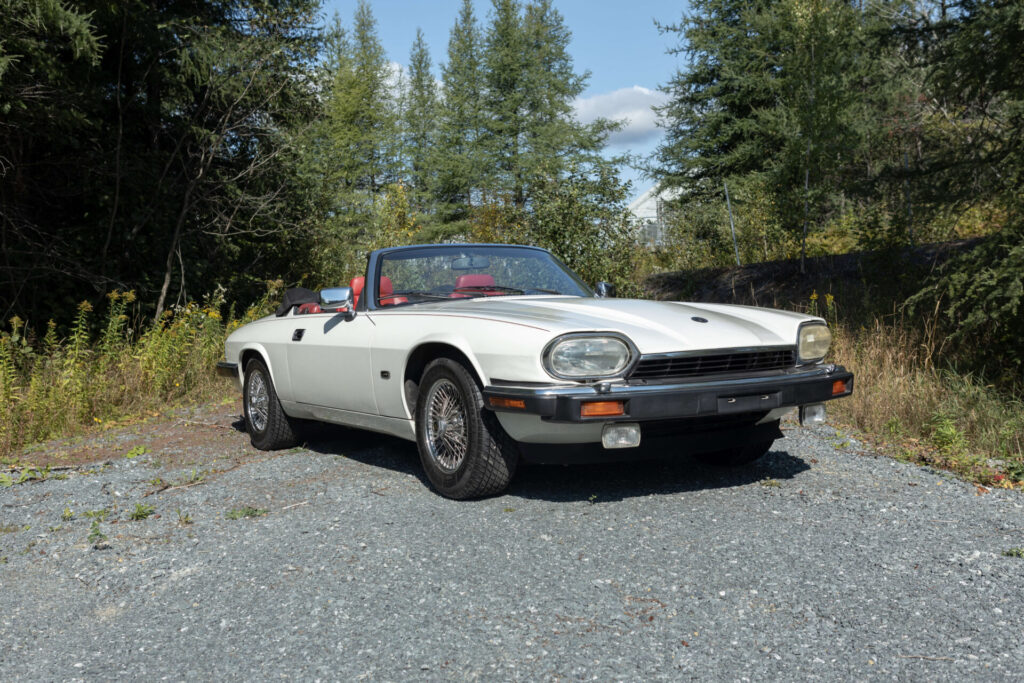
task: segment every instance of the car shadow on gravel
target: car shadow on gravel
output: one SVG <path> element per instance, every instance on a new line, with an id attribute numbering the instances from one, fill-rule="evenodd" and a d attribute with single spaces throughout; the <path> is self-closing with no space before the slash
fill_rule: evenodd
<path id="1" fill-rule="evenodd" d="M 505 495 L 557 502 L 606 502 L 651 495 L 664 495 L 692 491 L 742 486 L 761 481 L 791 479 L 811 468 L 808 463 L 783 449 L 771 451 L 755 463 L 735 468 L 710 467 L 683 455 L 660 459 L 578 465 L 521 465 Z M 304 429 L 305 447 L 316 453 L 345 457 L 364 464 L 414 476 L 426 487 L 430 486 L 420 464 L 415 443 L 381 434 L 320 423 Z"/>
<path id="2" fill-rule="evenodd" d="M 424 485 L 429 487 L 429 483 L 421 467 L 415 443 L 387 435 L 325 423 L 310 423 L 302 429 L 303 447 L 313 452 L 325 455 L 342 456 L 367 465 L 382 467 L 418 478 Z"/>
<path id="3" fill-rule="evenodd" d="M 771 451 L 755 463 L 731 468 L 707 466 L 690 457 L 682 455 L 668 458 L 584 465 L 528 465 L 520 469 L 507 493 L 522 498 L 559 502 L 607 502 L 652 495 L 666 495 L 685 492 L 743 486 L 762 481 L 791 479 L 810 469 L 810 464 L 782 449 Z"/>

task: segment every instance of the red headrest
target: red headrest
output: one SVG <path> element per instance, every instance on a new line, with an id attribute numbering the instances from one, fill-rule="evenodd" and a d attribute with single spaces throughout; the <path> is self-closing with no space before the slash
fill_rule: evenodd
<path id="1" fill-rule="evenodd" d="M 455 285 L 455 289 L 474 287 L 486 287 L 493 286 L 495 283 L 493 276 L 488 274 L 464 274 L 457 277 Z"/>
<path id="2" fill-rule="evenodd" d="M 394 290 L 392 281 L 386 276 L 381 276 L 379 282 L 379 296 L 384 297 L 391 294 Z"/>

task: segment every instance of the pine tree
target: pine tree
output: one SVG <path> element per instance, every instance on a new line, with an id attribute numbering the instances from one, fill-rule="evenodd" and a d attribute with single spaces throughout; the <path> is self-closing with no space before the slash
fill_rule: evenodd
<path id="1" fill-rule="evenodd" d="M 399 175 L 396 104 L 392 86 L 393 76 L 384 50 L 378 38 L 376 22 L 367 0 L 360 0 L 357 6 L 350 44 L 350 70 L 339 72 L 332 99 L 336 102 L 342 144 L 349 151 L 352 167 L 347 179 L 353 186 L 376 195 L 387 185 L 397 180 Z"/>
<path id="2" fill-rule="evenodd" d="M 437 101 L 434 78 L 431 72 L 431 59 L 421 30 L 417 29 L 416 38 L 410 54 L 409 75 L 405 109 L 403 113 L 406 140 L 405 153 L 408 160 L 408 170 L 412 186 L 413 204 L 422 207 L 427 200 L 431 190 L 436 184 L 436 174 L 433 164 L 437 157 L 434 151 L 434 144 L 437 137 Z"/>
<path id="3" fill-rule="evenodd" d="M 351 277 L 358 272 L 361 259 L 359 251 L 371 243 L 378 201 L 390 185 L 401 180 L 401 146 L 399 120 L 398 84 L 377 36 L 376 22 L 368 4 L 363 0 L 357 7 L 351 29 L 347 31 L 337 16 L 324 39 L 328 48 L 323 60 L 327 72 L 322 77 L 322 89 L 326 92 L 323 117 L 309 131 L 304 143 L 303 170 L 320 188 L 311 208 L 321 223 L 315 230 L 315 262 L 310 266 L 326 281 L 337 282 Z"/>
<path id="4" fill-rule="evenodd" d="M 573 115 L 573 102 L 584 90 L 588 74 L 577 74 L 567 48 L 572 35 L 550 0 L 538 0 L 523 7 L 515 0 L 494 0 L 494 15 L 488 31 L 484 59 L 486 74 L 484 150 L 494 174 L 486 181 L 487 188 L 494 197 L 520 209 L 527 206 L 536 187 L 550 179 L 562 177 L 570 166 L 605 164 L 599 154 L 613 125 L 606 121 L 583 125 Z"/>
<path id="5" fill-rule="evenodd" d="M 724 181 L 767 191 L 778 221 L 796 236 L 836 213 L 846 191 L 868 185 L 865 138 L 881 118 L 868 94 L 879 91 L 878 71 L 885 55 L 873 39 L 874 17 L 887 16 L 895 3 L 875 3 L 864 12 L 854 3 L 829 0 L 695 0 L 691 15 L 676 25 L 662 26 L 662 31 L 679 35 L 681 45 L 672 52 L 688 56 L 688 66 L 678 71 L 664 89 L 670 99 L 659 112 L 666 129 L 665 140 L 655 152 L 651 172 L 663 187 L 682 187 L 690 204 L 720 200 Z"/>
<path id="6" fill-rule="evenodd" d="M 479 190 L 484 172 L 483 152 L 481 142 L 483 127 L 482 99 L 484 76 L 482 60 L 482 37 L 473 12 L 472 0 L 464 0 L 458 19 L 451 31 L 448 47 L 448 62 L 442 67 L 443 103 L 439 117 L 435 153 L 432 164 L 437 170 L 435 197 L 445 207 L 446 219 L 453 220 L 464 218 L 467 210 L 474 203 L 474 190 Z"/>
<path id="7" fill-rule="evenodd" d="M 528 80 L 528 48 L 520 17 L 521 8 L 517 0 L 494 0 L 494 15 L 487 33 L 484 57 L 486 90 L 484 98 L 485 118 L 483 145 L 492 176 L 486 182 L 488 194 L 507 199 L 517 207 L 522 207 L 526 200 L 526 180 L 522 160 L 526 147 L 526 104 L 532 84 Z"/>

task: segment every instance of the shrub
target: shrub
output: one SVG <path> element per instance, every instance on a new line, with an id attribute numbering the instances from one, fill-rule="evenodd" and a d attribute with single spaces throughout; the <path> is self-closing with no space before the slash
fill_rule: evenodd
<path id="1" fill-rule="evenodd" d="M 55 321 L 49 321 L 43 339 L 35 339 L 18 317 L 11 319 L 9 329 L 0 331 L 0 415 L 0 457 L 6 457 L 26 443 L 68 434 L 118 418 L 138 416 L 184 400 L 204 401 L 228 386 L 213 373 L 214 364 L 222 357 L 225 335 L 246 320 L 261 316 L 278 294 L 279 283 L 271 283 L 266 297 L 248 310 L 241 321 L 223 320 L 223 290 L 219 290 L 200 303 L 190 303 L 170 309 L 156 324 L 138 334 L 129 325 L 128 309 L 136 300 L 133 292 L 112 292 L 97 336 L 93 337 L 93 308 L 87 301 L 80 304 L 67 338 L 59 339 Z"/>

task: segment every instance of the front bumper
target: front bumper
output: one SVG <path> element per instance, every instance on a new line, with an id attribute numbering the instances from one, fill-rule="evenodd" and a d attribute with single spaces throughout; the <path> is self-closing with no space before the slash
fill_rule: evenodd
<path id="1" fill-rule="evenodd" d="M 627 381 L 619 384 L 599 383 L 589 385 L 489 386 L 484 388 L 485 405 L 495 411 L 541 416 L 546 421 L 568 423 L 663 420 L 681 418 L 763 412 L 825 401 L 850 395 L 853 389 L 853 374 L 841 366 L 825 364 L 809 367 L 798 367 L 781 374 L 708 379 L 696 378 L 692 381 L 672 383 L 631 384 Z M 594 401 L 623 401 L 624 414 L 612 417 L 581 417 L 581 404 Z M 522 407 L 507 407 L 512 402 L 522 402 Z M 494 406 L 492 398 L 505 406 Z M 843 383 L 841 391 L 836 391 L 839 381 Z"/>

